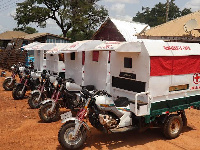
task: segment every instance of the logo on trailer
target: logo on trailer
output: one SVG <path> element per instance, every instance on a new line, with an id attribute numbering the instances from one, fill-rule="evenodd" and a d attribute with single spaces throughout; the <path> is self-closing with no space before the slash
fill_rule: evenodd
<path id="1" fill-rule="evenodd" d="M 165 50 L 190 50 L 192 49 L 188 46 L 163 46 Z"/>
<path id="2" fill-rule="evenodd" d="M 199 84 L 200 82 L 200 73 L 195 73 L 193 76 L 193 81 L 195 84 Z"/>

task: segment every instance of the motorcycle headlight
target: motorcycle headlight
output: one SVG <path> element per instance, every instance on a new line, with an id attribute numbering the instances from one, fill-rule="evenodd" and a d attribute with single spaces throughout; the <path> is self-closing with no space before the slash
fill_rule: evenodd
<path id="1" fill-rule="evenodd" d="M 58 85 L 58 81 L 56 81 L 58 80 L 54 81 L 53 86 L 54 84 L 55 89 Z"/>

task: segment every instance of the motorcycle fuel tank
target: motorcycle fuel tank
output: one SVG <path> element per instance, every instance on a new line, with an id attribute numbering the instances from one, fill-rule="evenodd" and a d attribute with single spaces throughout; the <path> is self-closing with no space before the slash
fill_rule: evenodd
<path id="1" fill-rule="evenodd" d="M 75 83 L 66 82 L 66 89 L 69 91 L 81 91 L 82 89 L 80 85 L 78 85 Z"/>
<path id="2" fill-rule="evenodd" d="M 113 101 L 112 97 L 109 97 L 105 95 L 101 95 L 103 96 L 99 96 L 95 97 L 96 101 L 96 103 L 98 106 L 105 105 L 114 105 L 114 101 Z"/>

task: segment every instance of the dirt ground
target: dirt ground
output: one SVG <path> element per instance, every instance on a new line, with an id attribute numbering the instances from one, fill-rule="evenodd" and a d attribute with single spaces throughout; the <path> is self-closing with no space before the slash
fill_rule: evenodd
<path id="1" fill-rule="evenodd" d="M 12 91 L 5 91 L 2 86 L 3 80 L 4 82 L 4 77 L 0 77 L 0 150 L 62 150 L 62 148 L 59 144 L 57 136 L 59 130 L 62 125 L 61 121 L 56 122 L 52 123 L 42 123 L 39 118 L 37 109 L 30 109 L 27 103 L 28 98 L 21 100 L 14 100 L 12 97 Z M 129 149 L 142 150 L 182 150 L 200 150 L 200 111 L 193 109 L 189 109 L 191 110 L 186 110 L 186 115 L 188 119 L 188 126 L 184 128 L 182 134 L 178 138 L 171 140 L 166 140 L 161 133 L 160 129 L 149 129 L 146 131 L 141 133 L 133 131 L 128 132 L 124 133 L 106 134 L 101 133 L 91 126 L 91 133 L 87 139 L 83 149 L 86 150 L 107 150 L 105 149 L 114 150 L 125 150 Z M 10 72 L 6 72 L 6 75 L 9 76 Z M 26 94 L 27 96 L 30 94 Z"/>

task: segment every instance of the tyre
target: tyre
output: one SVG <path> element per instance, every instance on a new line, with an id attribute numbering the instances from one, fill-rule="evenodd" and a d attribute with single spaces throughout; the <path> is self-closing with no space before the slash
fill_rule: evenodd
<path id="1" fill-rule="evenodd" d="M 22 91 L 23 87 L 22 83 L 21 85 L 17 85 L 14 89 L 13 88 L 12 95 L 15 100 L 23 99 L 25 95 L 26 91 L 26 89 L 24 89 L 23 93 Z"/>
<path id="2" fill-rule="evenodd" d="M 176 116 L 175 115 L 171 116 L 165 121 L 163 129 L 163 133 L 165 137 L 169 139 L 173 139 L 179 136 L 182 130 L 183 126 L 183 122 L 180 116 Z"/>
<path id="3" fill-rule="evenodd" d="M 39 100 L 39 97 L 40 93 L 38 92 L 36 92 L 32 94 L 31 95 L 29 98 L 28 103 L 30 107 L 30 108 L 35 109 L 40 107 L 40 103 L 44 100 L 44 96 L 42 94 Z"/>
<path id="4" fill-rule="evenodd" d="M 56 104 L 55 109 L 51 112 L 50 110 L 52 106 L 52 102 L 48 102 L 46 103 L 41 105 L 40 109 L 39 110 L 39 116 L 42 121 L 48 123 L 53 122 L 58 120 L 60 116 L 59 104 Z"/>
<path id="5" fill-rule="evenodd" d="M 69 122 L 71 123 L 65 123 L 60 129 L 58 135 L 58 140 L 62 147 L 66 149 L 78 149 L 83 146 L 83 145 L 86 140 L 87 136 L 86 131 L 86 129 L 83 125 L 81 128 L 78 133 L 78 135 L 74 138 L 72 138 L 72 134 L 75 128 L 75 123 Z"/>
<path id="6" fill-rule="evenodd" d="M 4 80 L 3 84 L 3 88 L 7 91 L 12 91 L 15 85 L 16 81 L 11 79 L 12 78 L 8 78 Z"/>

